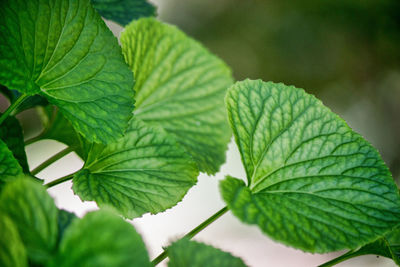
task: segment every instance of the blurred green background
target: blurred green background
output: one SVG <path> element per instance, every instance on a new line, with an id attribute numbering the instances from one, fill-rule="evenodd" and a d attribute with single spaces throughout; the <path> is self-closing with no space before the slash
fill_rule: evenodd
<path id="1" fill-rule="evenodd" d="M 359 132 L 378 148 L 399 184 L 400 180 L 400 118 L 400 107 L 400 0 L 332 0 L 318 1 L 306 0 L 298 1 L 276 0 L 193 0 L 187 1 L 169 0 L 155 1 L 161 20 L 175 25 L 202 43 L 210 50 L 222 58 L 230 65 L 237 80 L 248 78 L 279 82 L 303 88 L 319 97 L 326 105 L 346 119 L 350 126 Z"/>

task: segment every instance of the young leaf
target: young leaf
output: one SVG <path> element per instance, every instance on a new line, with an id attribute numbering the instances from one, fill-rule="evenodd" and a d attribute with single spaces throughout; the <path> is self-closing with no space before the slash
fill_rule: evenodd
<path id="1" fill-rule="evenodd" d="M 147 212 L 156 213 L 163 211 L 177 204 L 196 182 L 198 171 L 195 164 L 187 154 L 174 139 L 165 133 L 160 127 L 150 126 L 134 118 L 131 122 L 124 137 L 115 143 L 104 146 L 95 144 L 89 152 L 88 158 L 83 169 L 74 176 L 73 183 L 73 190 L 83 200 L 95 200 L 100 207 L 104 205 L 112 205 L 124 216 L 128 218 L 138 217 Z"/>
<path id="2" fill-rule="evenodd" d="M 23 175 L 23 171 L 17 160 L 15 159 L 13 154 L 2 140 L 0 140 L 0 193 L 2 188 L 7 182 L 8 182 L 13 180 L 22 175 Z"/>
<path id="3" fill-rule="evenodd" d="M 95 9 L 99 12 L 101 16 L 118 23 L 124 26 L 132 21 L 141 17 L 146 17 L 155 16 L 156 12 L 156 8 L 146 0 L 92 0 L 92 3 Z"/>
<path id="4" fill-rule="evenodd" d="M 0 60 L 0 82 L 10 89 L 15 89 L 27 95 L 39 94 L 47 98 L 49 102 L 58 106 L 63 114 L 81 134 L 91 141 L 107 143 L 121 137 L 131 115 L 133 104 L 133 75 L 125 63 L 116 39 L 93 8 L 88 0 L 35 0 L 31 1 L 13 0 L 0 1 Z"/>
<path id="5" fill-rule="evenodd" d="M 42 263 L 49 259 L 56 248 L 57 234 L 57 209 L 52 198 L 48 194 L 43 186 L 37 182 L 26 178 L 21 178 L 7 184 L 4 188 L 0 197 L 0 212 L 8 216 L 13 221 L 17 228 L 21 238 L 26 247 L 28 256 L 33 262 Z"/>
<path id="6" fill-rule="evenodd" d="M 81 220 L 74 220 L 67 229 L 61 242 L 58 254 L 50 263 L 49 266 L 65 267 L 70 266 L 141 266 L 151 266 L 145 246 L 140 236 L 131 225 L 122 219 L 108 211 L 97 211 L 89 213 Z"/>
<path id="7" fill-rule="evenodd" d="M 247 174 L 248 186 L 243 181 L 229 177 L 220 184 L 223 197 L 231 211 L 244 222 L 257 225 L 270 237 L 291 246 L 307 251 L 320 253 L 348 248 L 353 249 L 372 241 L 398 224 L 400 217 L 400 199 L 397 188 L 388 169 L 375 149 L 357 133 L 353 132 L 349 126 L 314 97 L 295 87 L 267 82 L 246 80 L 237 83 L 229 89 L 226 100 L 230 122 L 236 139 Z"/>
<path id="8" fill-rule="evenodd" d="M 28 265 L 27 262 L 26 251 L 24 246 L 22 242 L 17 229 L 13 222 L 5 215 L 0 213 L 0 266 L 7 267 L 24 267 Z"/>
<path id="9" fill-rule="evenodd" d="M 188 266 L 195 267 L 201 267 L 205 266 L 210 267 L 244 267 L 246 266 L 241 259 L 233 256 L 229 253 L 220 250 L 211 246 L 201 243 L 193 241 L 186 239 L 182 239 L 173 243 L 171 246 L 167 248 L 168 256 L 170 260 L 168 263 L 168 267 L 184 267 Z"/>
<path id="10" fill-rule="evenodd" d="M 219 167 L 225 160 L 225 152 L 231 135 L 226 118 L 223 100 L 226 90 L 232 83 L 231 72 L 227 66 L 198 43 L 190 38 L 173 26 L 163 24 L 154 19 L 148 18 L 132 22 L 121 35 L 121 42 L 125 58 L 135 75 L 136 106 L 135 115 L 145 122 L 162 126 L 169 133 L 175 136 L 178 141 L 182 144 L 198 164 L 200 171 L 212 174 L 218 171 Z"/>
<path id="11" fill-rule="evenodd" d="M 22 129 L 18 121 L 15 117 L 9 116 L 3 123 L 0 128 L 0 138 L 7 146 L 12 152 L 14 157 L 19 163 L 25 173 L 29 173 L 29 168 L 25 151 L 25 149 Z"/>

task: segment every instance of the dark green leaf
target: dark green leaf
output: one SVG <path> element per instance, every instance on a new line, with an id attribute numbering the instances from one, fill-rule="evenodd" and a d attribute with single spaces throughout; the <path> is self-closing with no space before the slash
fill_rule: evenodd
<path id="1" fill-rule="evenodd" d="M 223 103 L 226 90 L 232 83 L 231 71 L 220 59 L 213 55 L 198 43 L 187 36 L 175 27 L 161 23 L 154 19 L 147 19 L 141 19 L 130 24 L 121 35 L 121 41 L 125 58 L 135 75 L 136 106 L 135 115 L 145 122 L 161 126 L 181 143 L 198 164 L 200 171 L 214 174 L 225 160 L 225 154 L 228 142 L 231 136 Z"/>
<path id="2" fill-rule="evenodd" d="M 23 175 L 23 171 L 17 160 L 15 159 L 13 154 L 2 140 L 0 140 L 0 193 L 2 188 L 7 182 L 8 182 L 13 180 L 22 175 Z"/>
<path id="3" fill-rule="evenodd" d="M 29 168 L 25 151 L 23 132 L 21 127 L 18 121 L 15 117 L 9 116 L 5 120 L 0 127 L 0 138 L 7 146 L 12 152 L 14 157 L 19 163 L 25 173 L 29 173 Z"/>
<path id="4" fill-rule="evenodd" d="M 80 134 L 76 132 L 69 121 L 59 112 L 58 108 L 52 105 L 46 107 L 38 110 L 39 111 L 39 115 L 42 121 L 44 130 L 41 136 L 42 139 L 51 139 L 56 140 L 65 144 L 70 147 L 74 148 L 74 151 L 85 161 L 87 157 L 87 150 L 86 146 L 89 146 L 89 142 L 84 139 Z"/>
<path id="5" fill-rule="evenodd" d="M 115 267 L 136 266 L 151 266 L 145 246 L 140 236 L 135 230 L 133 226 L 126 222 L 121 218 L 107 211 L 97 211 L 88 214 L 81 220 L 74 220 L 67 229 L 61 242 L 58 254 L 50 263 L 49 266 L 63 267 L 72 266 L 70 267 L 83 266 L 111 266 Z"/>
<path id="6" fill-rule="evenodd" d="M 320 253 L 348 248 L 355 249 L 374 240 L 398 224 L 400 217 L 400 197 L 396 186 L 387 167 L 376 150 L 358 134 L 352 131 L 343 120 L 333 113 L 314 97 L 295 87 L 267 82 L 246 80 L 237 83 L 229 89 L 226 100 L 230 122 L 246 169 L 248 185 L 240 180 L 229 177 L 221 183 L 222 194 L 230 210 L 244 222 L 257 225 L 268 235 L 274 239 L 302 250 Z"/>
<path id="7" fill-rule="evenodd" d="M 0 213 L 0 266 L 5 267 L 23 267 L 27 266 L 27 262 L 26 251 L 24 246 L 19 235 L 18 231 L 16 227 L 9 217 L 5 215 Z"/>
<path id="8" fill-rule="evenodd" d="M 17 228 L 21 238 L 26 248 L 28 256 L 33 262 L 39 263 L 43 263 L 51 257 L 56 247 L 57 236 L 58 232 L 57 223 L 57 209 L 52 198 L 48 194 L 43 186 L 39 183 L 31 179 L 21 178 L 7 184 L 4 188 L 0 197 L 0 212 L 7 215 L 13 221 Z"/>
<path id="9" fill-rule="evenodd" d="M 14 89 L 28 95 L 38 94 L 47 98 L 49 102 L 58 106 L 63 114 L 81 134 L 91 141 L 107 143 L 121 137 L 131 115 L 133 104 L 133 75 L 125 63 L 116 39 L 93 8 L 88 0 L 34 0 L 30 1 L 16 0 L 6 0 L 0 2 L 0 58 L 0 82 L 10 89 Z"/>
<path id="10" fill-rule="evenodd" d="M 168 267 L 185 267 L 189 266 L 194 267 L 201 267 L 205 266 L 210 267 L 242 267 L 246 266 L 241 259 L 233 256 L 229 253 L 220 250 L 211 246 L 201 243 L 193 241 L 186 239 L 182 239 L 173 243 L 171 246 L 167 248 L 168 256 L 170 260 L 168 263 Z"/>
<path id="11" fill-rule="evenodd" d="M 115 143 L 107 145 L 93 145 L 82 170 L 77 173 L 73 180 L 73 190 L 83 200 L 95 200 L 99 206 L 110 205 L 114 207 L 123 215 L 128 218 L 137 217 L 147 212 L 156 213 L 163 211 L 177 204 L 196 182 L 198 171 L 195 164 L 180 145 L 160 127 L 149 126 L 134 117 L 124 137 Z"/>
<path id="12" fill-rule="evenodd" d="M 78 219 L 78 217 L 73 213 L 61 209 L 60 211 L 59 209 L 57 221 L 58 223 L 58 241 L 59 243 L 62 239 L 64 235 L 65 231 L 75 219 Z"/>
<path id="13" fill-rule="evenodd" d="M 116 22 L 122 25 L 126 25 L 133 20 L 143 17 L 155 16 L 156 12 L 156 8 L 146 0 L 92 0 L 93 6 L 100 14 L 102 16 L 109 20 Z"/>

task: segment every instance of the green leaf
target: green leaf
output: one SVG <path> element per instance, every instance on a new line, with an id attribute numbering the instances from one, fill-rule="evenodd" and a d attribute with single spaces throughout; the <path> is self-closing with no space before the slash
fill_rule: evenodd
<path id="1" fill-rule="evenodd" d="M 2 140 L 0 140 L 0 193 L 2 188 L 7 182 L 8 182 L 13 180 L 22 175 L 23 175 L 23 171 L 17 160 L 15 159 L 13 154 Z"/>
<path id="2" fill-rule="evenodd" d="M 231 211 L 244 222 L 257 225 L 270 237 L 285 244 L 307 251 L 320 253 L 348 248 L 353 249 L 372 241 L 398 224 L 400 217 L 400 199 L 398 191 L 389 171 L 376 150 L 358 134 L 352 131 L 349 126 L 314 97 L 295 87 L 267 82 L 246 80 L 237 83 L 229 89 L 226 99 L 229 117 L 247 174 L 248 186 L 240 180 L 229 177 L 220 184 L 223 197 Z"/>
<path id="3" fill-rule="evenodd" d="M 28 257 L 33 261 L 37 263 L 43 263 L 52 256 L 56 247 L 57 236 L 58 232 L 57 223 L 57 209 L 52 198 L 48 194 L 43 186 L 39 183 L 31 179 L 23 178 L 9 183 L 5 186 L 0 197 L 0 212 L 9 216 L 16 226 L 23 242 L 27 250 Z"/>
<path id="4" fill-rule="evenodd" d="M 161 126 L 169 133 L 175 136 L 178 141 L 182 144 L 198 164 L 200 171 L 212 174 L 218 171 L 220 165 L 224 163 L 227 144 L 231 136 L 226 117 L 223 101 L 227 89 L 232 83 L 231 71 L 223 62 L 200 45 L 173 26 L 163 24 L 154 19 L 148 18 L 132 22 L 121 35 L 121 41 L 125 58 L 135 75 L 136 106 L 135 115 L 145 122 Z"/>
<path id="5" fill-rule="evenodd" d="M 171 136 L 167 135 L 161 127 L 149 126 L 137 119 L 133 119 L 124 137 L 117 142 L 106 146 L 98 145 L 93 145 L 89 153 L 88 158 L 83 169 L 76 174 L 73 180 L 73 190 L 83 200 L 95 200 L 99 206 L 110 205 L 114 207 L 123 215 L 128 218 L 138 217 L 147 212 L 156 213 L 163 211 L 177 204 L 196 182 L 198 171 L 195 164 L 187 154 Z"/>
<path id="6" fill-rule="evenodd" d="M 63 143 L 70 147 L 72 147 L 77 154 L 84 160 L 86 160 L 88 151 L 89 142 L 84 139 L 79 133 L 75 131 L 70 122 L 60 113 L 58 108 L 52 105 L 50 105 L 44 108 L 38 109 L 39 116 L 42 121 L 44 130 L 41 135 L 41 139 L 52 139 Z"/>
<path id="7" fill-rule="evenodd" d="M 356 256 L 362 255 L 373 254 L 382 256 L 393 259 L 396 264 L 400 267 L 400 228 L 398 228 L 388 233 L 384 236 L 373 242 L 364 246 L 353 252 L 350 254 Z"/>
<path id="8" fill-rule="evenodd" d="M 105 18 L 111 20 L 125 26 L 133 20 L 135 20 L 141 17 L 148 17 L 156 15 L 156 8 L 146 0 L 92 0 L 92 3 L 95 9 Z"/>
<path id="9" fill-rule="evenodd" d="M 220 250 L 211 246 L 201 243 L 193 241 L 186 239 L 182 239 L 176 242 L 175 242 L 169 247 L 167 249 L 168 256 L 170 260 L 168 263 L 168 267 L 184 267 L 188 266 L 195 267 L 201 267 L 205 266 L 210 267 L 242 267 L 246 266 L 241 259 L 233 256 L 229 253 Z"/>
<path id="10" fill-rule="evenodd" d="M 7 146 L 12 152 L 14 157 L 19 163 L 25 173 L 29 173 L 29 168 L 25 151 L 23 131 L 18 121 L 15 117 L 8 116 L 2 124 L 0 128 L 0 138 Z"/>
<path id="11" fill-rule="evenodd" d="M 133 104 L 133 75 L 125 63 L 116 39 L 93 8 L 88 0 L 35 0 L 31 1 L 13 0 L 5 0 L 0 3 L 0 67 L 0 82 L 10 89 L 14 89 L 28 95 L 38 94 L 47 98 L 49 102 L 58 106 L 65 117 L 71 122 L 75 129 L 90 141 L 107 143 L 121 137 L 131 115 Z"/>
<path id="12" fill-rule="evenodd" d="M 61 241 L 64 235 L 65 231 L 75 219 L 78 219 L 78 217 L 73 213 L 61 209 L 58 213 L 57 224 L 58 222 L 58 243 Z"/>
<path id="13" fill-rule="evenodd" d="M 27 266 L 27 260 L 25 248 L 22 242 L 17 229 L 13 222 L 9 218 L 3 214 L 0 214 L 0 266 L 7 267 L 23 267 Z"/>
<path id="14" fill-rule="evenodd" d="M 58 267 L 75 266 L 144 266 L 142 267 L 151 266 L 145 246 L 139 234 L 135 231 L 134 227 L 117 216 L 108 211 L 98 211 L 89 213 L 82 220 L 74 220 L 66 231 L 60 246 L 58 254 L 55 258 L 49 265 Z"/>

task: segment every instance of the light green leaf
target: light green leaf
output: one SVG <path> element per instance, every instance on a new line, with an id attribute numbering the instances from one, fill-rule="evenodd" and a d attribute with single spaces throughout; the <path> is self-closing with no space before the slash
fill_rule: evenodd
<path id="1" fill-rule="evenodd" d="M 243 181 L 229 177 L 221 183 L 222 194 L 230 210 L 243 221 L 250 224 L 256 224 L 268 235 L 278 241 L 303 250 L 320 253 L 348 248 L 353 249 L 371 242 L 398 224 L 400 217 L 400 199 L 397 188 L 388 169 L 375 149 L 357 133 L 353 132 L 349 126 L 314 97 L 295 87 L 267 82 L 246 80 L 237 83 L 229 89 L 226 99 L 229 117 L 247 174 L 248 186 Z"/>
<path id="2" fill-rule="evenodd" d="M 177 204 L 196 182 L 198 171 L 195 164 L 175 140 L 164 132 L 160 127 L 148 126 L 137 119 L 132 119 L 130 125 L 124 137 L 115 143 L 106 146 L 94 145 L 89 152 L 88 158 L 83 169 L 76 174 L 73 180 L 73 190 L 83 200 L 95 200 L 99 206 L 110 205 L 114 207 L 123 215 L 128 218 L 137 217 L 147 212 L 156 213 L 163 211 Z"/>
<path id="3" fill-rule="evenodd" d="M 57 235 L 57 209 L 52 198 L 48 194 L 43 186 L 39 183 L 30 179 L 25 178 L 21 178 L 7 184 L 4 188 L 0 198 L 0 212 L 7 215 L 13 221 L 17 228 L 21 238 L 27 250 L 28 257 L 34 262 L 39 263 L 43 263 L 51 257 L 56 247 Z"/>
<path id="4" fill-rule="evenodd" d="M 173 26 L 164 24 L 154 19 L 148 18 L 132 22 L 121 35 L 121 41 L 125 58 L 135 75 L 136 106 L 135 115 L 145 122 L 161 126 L 169 133 L 175 136 L 178 141 L 182 144 L 198 164 L 200 171 L 212 174 L 218 171 L 220 165 L 224 162 L 227 145 L 231 135 L 226 118 L 223 100 L 227 89 L 232 83 L 231 72 L 227 66 L 198 43 L 190 38 Z"/>
<path id="5" fill-rule="evenodd" d="M 98 211 L 87 214 L 82 220 L 74 220 L 72 224 L 68 227 L 61 242 L 58 254 L 50 263 L 49 266 L 65 267 L 69 266 L 73 267 L 78 266 L 144 266 L 142 267 L 151 266 L 145 246 L 140 236 L 135 230 L 133 226 L 126 222 L 121 218 L 108 211 Z"/>
<path id="6" fill-rule="evenodd" d="M 116 22 L 122 25 L 126 25 L 133 20 L 143 17 L 155 16 L 156 12 L 156 8 L 146 0 L 92 0 L 93 5 L 95 9 L 99 12 L 101 16 L 105 17 L 105 18 Z"/>
<path id="7" fill-rule="evenodd" d="M 7 267 L 24 267 L 28 265 L 27 260 L 25 248 L 22 242 L 17 229 L 13 222 L 9 218 L 3 214 L 0 214 L 0 266 Z"/>
<path id="8" fill-rule="evenodd" d="M 63 114 L 81 134 L 91 141 L 107 143 L 121 137 L 131 115 L 133 104 L 133 75 L 125 63 L 116 39 L 91 5 L 89 0 L 35 0 L 31 1 L 15 0 L 5 0 L 0 2 L 0 59 L 0 82 L 10 89 L 15 89 L 28 95 L 38 94 L 47 98 L 49 102 L 58 106 Z"/>
<path id="9" fill-rule="evenodd" d="M 29 168 L 25 151 L 24 144 L 23 132 L 21 127 L 18 121 L 15 117 L 9 116 L 2 124 L 0 128 L 0 138 L 7 146 L 12 152 L 14 157 L 22 168 L 25 173 L 29 173 Z"/>
<path id="10" fill-rule="evenodd" d="M 186 239 L 182 239 L 176 242 L 175 242 L 169 247 L 167 249 L 168 256 L 170 260 L 168 263 L 168 267 L 184 267 L 188 266 L 195 267 L 201 267 L 205 266 L 210 267 L 242 267 L 246 266 L 241 259 L 233 256 L 229 253 L 220 250 L 211 246 L 201 243 L 193 241 Z"/>
<path id="11" fill-rule="evenodd" d="M 8 182 L 13 180 L 22 175 L 23 175 L 23 171 L 17 160 L 15 159 L 13 154 L 2 140 L 0 140 L 0 193 L 2 188 L 7 182 Z"/>

